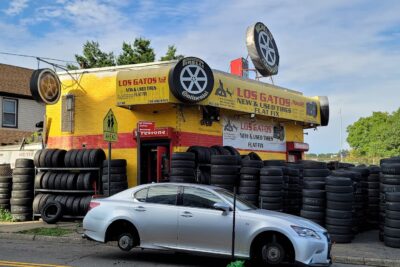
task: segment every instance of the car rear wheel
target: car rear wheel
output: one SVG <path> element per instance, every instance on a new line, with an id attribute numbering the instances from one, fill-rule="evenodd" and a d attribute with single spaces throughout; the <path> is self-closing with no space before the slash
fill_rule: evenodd
<path id="1" fill-rule="evenodd" d="M 130 233 L 122 233 L 118 238 L 118 246 L 121 250 L 126 251 L 130 251 L 134 246 L 134 238 L 132 234 Z"/>
<path id="2" fill-rule="evenodd" d="M 275 242 L 270 242 L 272 243 L 267 243 L 261 246 L 261 258 L 264 264 L 271 265 L 280 265 L 285 257 L 285 251 L 283 247 L 279 243 Z"/>

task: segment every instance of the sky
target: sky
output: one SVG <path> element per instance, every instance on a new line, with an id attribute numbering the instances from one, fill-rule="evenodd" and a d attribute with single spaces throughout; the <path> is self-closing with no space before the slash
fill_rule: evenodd
<path id="1" fill-rule="evenodd" d="M 272 78 L 276 85 L 300 91 L 306 96 L 327 95 L 330 102 L 330 122 L 328 126 L 306 131 L 305 141 L 310 144 L 310 153 L 338 152 L 341 146 L 340 132 L 343 138 L 342 147 L 346 149 L 346 127 L 362 117 L 371 115 L 373 111 L 393 112 L 399 108 L 400 88 L 400 1 L 392 0 L 379 1 L 361 0 L 305 0 L 301 1 L 283 0 L 213 0 L 195 1 L 173 0 L 13 0 L 0 0 L 0 51 L 75 61 L 74 55 L 81 53 L 83 43 L 89 40 L 99 41 L 102 51 L 120 53 L 122 41 L 131 42 L 138 36 L 150 39 L 158 58 L 165 54 L 168 45 L 174 44 L 181 55 L 201 57 L 214 69 L 229 71 L 229 60 L 247 56 L 245 37 L 247 27 L 259 21 L 264 23 L 272 33 L 278 46 L 280 57 L 279 73 Z M 0 62 L 30 68 L 38 68 L 36 59 L 0 55 Z"/>

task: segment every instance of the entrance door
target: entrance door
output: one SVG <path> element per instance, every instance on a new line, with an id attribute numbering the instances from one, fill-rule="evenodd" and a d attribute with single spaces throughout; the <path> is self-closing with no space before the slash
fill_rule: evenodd
<path id="1" fill-rule="evenodd" d="M 161 182 L 166 178 L 169 171 L 169 164 L 170 140 L 152 140 L 148 141 L 142 141 L 140 149 L 140 160 L 141 164 L 140 173 L 140 184 L 150 183 L 155 182 Z"/>
<path id="2" fill-rule="evenodd" d="M 298 151 L 289 151 L 288 154 L 288 162 L 297 162 L 297 161 L 302 159 L 302 152 Z"/>

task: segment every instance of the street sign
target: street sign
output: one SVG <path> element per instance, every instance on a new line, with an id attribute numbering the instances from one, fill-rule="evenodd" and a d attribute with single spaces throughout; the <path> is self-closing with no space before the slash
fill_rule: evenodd
<path id="1" fill-rule="evenodd" d="M 155 122 L 145 121 L 139 121 L 138 126 L 139 124 L 139 131 L 142 132 L 150 132 L 155 130 Z"/>
<path id="2" fill-rule="evenodd" d="M 114 142 L 118 141 L 118 125 L 117 120 L 113 113 L 111 109 L 110 109 L 104 118 L 103 123 L 103 136 L 104 140 L 110 142 Z"/>

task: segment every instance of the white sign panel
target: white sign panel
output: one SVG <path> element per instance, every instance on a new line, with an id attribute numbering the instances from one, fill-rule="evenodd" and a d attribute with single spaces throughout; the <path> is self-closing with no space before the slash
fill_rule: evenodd
<path id="1" fill-rule="evenodd" d="M 230 146 L 239 149 L 247 150 L 264 151 L 285 152 L 286 150 L 285 130 L 283 126 L 258 120 L 253 120 L 246 118 L 224 116 L 223 119 L 223 145 Z"/>

